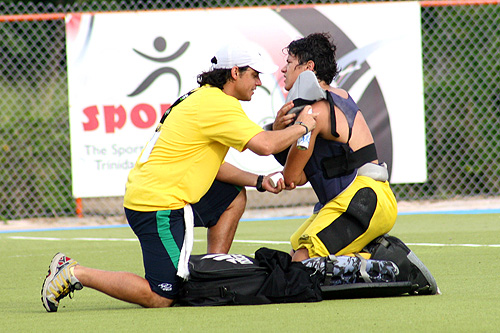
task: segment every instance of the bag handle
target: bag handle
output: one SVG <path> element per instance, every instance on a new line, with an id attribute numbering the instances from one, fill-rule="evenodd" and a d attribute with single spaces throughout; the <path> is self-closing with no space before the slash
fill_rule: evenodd
<path id="1" fill-rule="evenodd" d="M 164 122 L 166 118 L 170 113 L 175 106 L 176 106 L 190 95 L 196 90 L 194 89 L 181 96 L 166 110 L 161 119 L 155 131 L 156 132 L 158 132 L 161 128 L 161 127 Z"/>
<path id="2" fill-rule="evenodd" d="M 180 97 L 166 110 L 161 119 L 160 122 L 156 128 L 154 133 L 151 139 L 149 140 L 144 149 L 139 160 L 139 163 L 146 163 L 148 160 L 153 148 L 157 141 L 160 135 L 160 131 L 163 124 L 166 118 L 169 114 L 173 108 L 185 99 L 196 90 L 193 89 Z"/>

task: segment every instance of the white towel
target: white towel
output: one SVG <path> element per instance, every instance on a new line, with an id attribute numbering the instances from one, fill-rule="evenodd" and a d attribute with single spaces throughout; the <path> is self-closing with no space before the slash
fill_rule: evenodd
<path id="1" fill-rule="evenodd" d="M 189 260 L 193 245 L 194 239 L 194 218 L 192 208 L 188 203 L 184 208 L 184 212 L 185 232 L 183 245 L 181 250 L 178 264 L 178 268 L 177 275 L 187 281 L 189 277 Z"/>
<path id="2" fill-rule="evenodd" d="M 160 131 L 157 130 L 152 137 L 148 142 L 142 153 L 141 157 L 139 161 L 141 163 L 146 163 L 160 135 Z"/>

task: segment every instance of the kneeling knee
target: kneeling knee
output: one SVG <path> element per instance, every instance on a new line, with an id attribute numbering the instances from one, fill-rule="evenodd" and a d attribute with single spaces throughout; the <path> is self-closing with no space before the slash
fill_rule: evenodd
<path id="1" fill-rule="evenodd" d="M 170 299 L 159 295 L 153 292 L 153 294 L 149 299 L 144 305 L 144 307 L 149 308 L 161 308 L 170 307 L 174 304 L 175 300 L 174 299 Z"/>

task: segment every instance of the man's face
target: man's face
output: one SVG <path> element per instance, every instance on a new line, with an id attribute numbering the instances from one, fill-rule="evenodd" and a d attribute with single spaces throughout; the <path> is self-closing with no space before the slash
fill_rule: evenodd
<path id="1" fill-rule="evenodd" d="M 298 58 L 290 54 L 287 57 L 285 66 L 280 71 L 284 74 L 285 80 L 285 88 L 288 92 L 291 89 L 299 74 L 306 70 L 307 68 L 305 64 L 299 64 Z"/>
<path id="2" fill-rule="evenodd" d="M 242 101 L 250 101 L 255 90 L 257 86 L 261 86 L 262 83 L 259 77 L 259 72 L 258 72 L 251 68 L 249 68 L 243 72 L 238 71 L 238 75 L 235 81 L 235 90 L 236 98 Z"/>

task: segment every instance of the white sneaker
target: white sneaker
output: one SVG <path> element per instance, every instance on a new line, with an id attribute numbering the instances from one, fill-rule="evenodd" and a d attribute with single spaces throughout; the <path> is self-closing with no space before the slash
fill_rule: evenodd
<path id="1" fill-rule="evenodd" d="M 41 299 L 44 306 L 48 312 L 55 312 L 57 311 L 60 300 L 69 294 L 71 299 L 74 290 L 80 290 L 84 287 L 75 276 L 73 271 L 78 262 L 68 257 L 61 253 L 57 253 L 53 258 L 49 267 L 48 273 L 44 281 L 41 292 Z"/>

